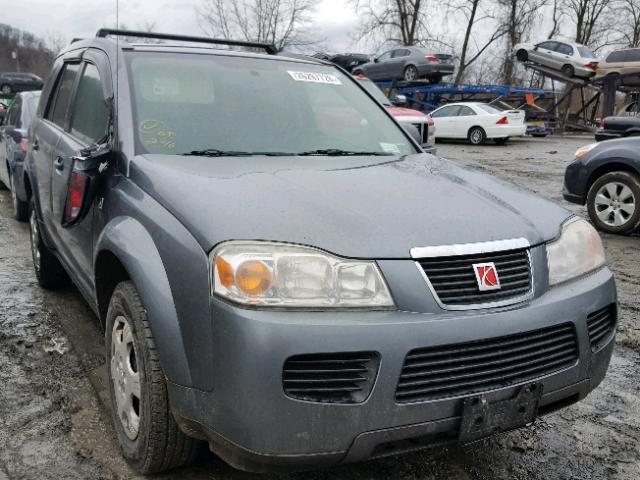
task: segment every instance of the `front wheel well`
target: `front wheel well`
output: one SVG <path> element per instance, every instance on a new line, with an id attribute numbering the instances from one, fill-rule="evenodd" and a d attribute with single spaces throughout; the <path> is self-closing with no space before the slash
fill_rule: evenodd
<path id="1" fill-rule="evenodd" d="M 585 201 L 591 188 L 598 178 L 605 174 L 617 171 L 622 171 L 630 173 L 640 177 L 640 172 L 633 167 L 627 164 L 619 162 L 612 162 L 602 165 L 592 172 L 588 180 L 584 193 L 583 197 Z"/>
<path id="2" fill-rule="evenodd" d="M 116 287 L 120 282 L 130 280 L 130 275 L 122 263 L 115 254 L 108 250 L 103 250 L 98 254 L 95 265 L 95 284 L 97 304 L 100 321 L 102 326 L 105 326 L 107 312 L 111 297 Z"/>

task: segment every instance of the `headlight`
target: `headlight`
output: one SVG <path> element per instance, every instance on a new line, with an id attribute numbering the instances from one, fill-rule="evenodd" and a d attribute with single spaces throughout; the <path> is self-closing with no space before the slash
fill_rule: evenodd
<path id="1" fill-rule="evenodd" d="M 593 143 L 582 147 L 578 149 L 575 153 L 575 158 L 576 160 L 581 158 L 589 152 L 599 144 L 597 143 Z"/>
<path id="2" fill-rule="evenodd" d="M 394 303 L 387 286 L 375 262 L 343 259 L 309 247 L 267 242 L 232 241 L 221 244 L 211 253 L 212 271 L 212 290 L 214 294 L 241 304 L 259 306 L 317 308 L 374 307 L 393 307 Z"/>
<path id="3" fill-rule="evenodd" d="M 546 246 L 549 272 L 549 285 L 555 285 L 585 274 L 602 267 L 605 263 L 605 255 L 601 239 L 598 233 L 587 221 L 577 218 L 572 218 L 562 225 L 560 238 Z"/>

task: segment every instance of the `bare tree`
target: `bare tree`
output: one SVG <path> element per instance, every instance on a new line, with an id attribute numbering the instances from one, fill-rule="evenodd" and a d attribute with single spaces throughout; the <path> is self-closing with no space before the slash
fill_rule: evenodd
<path id="1" fill-rule="evenodd" d="M 274 44 L 279 50 L 293 46 L 306 46 L 314 44 L 316 40 L 305 36 L 303 30 L 311 22 L 309 15 L 313 10 L 315 2 L 311 0 L 202 0 L 200 5 L 195 10 L 201 27 L 207 35 L 214 37 L 233 38 Z"/>
<path id="2" fill-rule="evenodd" d="M 408 46 L 422 44 L 428 40 L 426 36 L 427 28 L 427 0 L 351 0 L 362 21 L 358 34 L 359 40 L 369 40 L 378 45 L 386 44 L 399 44 Z"/>
<path id="3" fill-rule="evenodd" d="M 612 30 L 610 21 L 604 21 L 610 11 L 610 7 L 615 3 L 614 0 L 563 0 L 563 7 L 566 11 L 569 18 L 572 18 L 575 23 L 575 41 L 587 45 L 591 45 L 595 40 L 600 45 L 604 45 L 609 34 Z"/>
<path id="4" fill-rule="evenodd" d="M 560 29 L 561 23 L 565 13 L 562 7 L 562 0 L 553 0 L 551 8 L 551 23 L 552 27 L 548 34 L 547 39 L 551 39 L 560 33 Z"/>
<path id="5" fill-rule="evenodd" d="M 452 5 L 455 10 L 464 16 L 466 23 L 464 38 L 459 55 L 459 63 L 455 80 L 456 85 L 460 83 L 464 77 L 466 71 L 489 47 L 506 34 L 506 30 L 503 25 L 499 25 L 488 37 L 478 41 L 474 27 L 491 20 L 495 20 L 495 16 L 482 8 L 490 2 L 480 0 L 459 0 Z"/>
<path id="6" fill-rule="evenodd" d="M 534 24 L 540 17 L 541 10 L 546 4 L 548 0 L 498 0 L 498 3 L 502 10 L 501 17 L 506 39 L 506 49 L 503 64 L 503 69 L 502 82 L 505 84 L 513 84 L 515 79 L 515 64 L 512 52 L 515 45 L 525 40 Z"/>
<path id="7" fill-rule="evenodd" d="M 640 0 L 620 0 L 620 3 L 618 13 L 618 17 L 624 20 L 618 24 L 617 29 L 621 35 L 621 45 L 628 47 L 636 48 L 640 47 Z"/>

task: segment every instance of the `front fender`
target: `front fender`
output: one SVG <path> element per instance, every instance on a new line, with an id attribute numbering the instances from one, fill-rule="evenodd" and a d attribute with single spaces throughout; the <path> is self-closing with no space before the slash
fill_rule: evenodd
<path id="1" fill-rule="evenodd" d="M 115 217 L 104 229 L 97 243 L 96 253 L 108 250 L 119 259 L 136 287 L 148 314 L 151 328 L 164 372 L 170 381 L 186 386 L 192 386 L 192 380 L 179 321 L 171 288 L 160 253 L 151 235 L 141 223 L 129 217 Z"/>

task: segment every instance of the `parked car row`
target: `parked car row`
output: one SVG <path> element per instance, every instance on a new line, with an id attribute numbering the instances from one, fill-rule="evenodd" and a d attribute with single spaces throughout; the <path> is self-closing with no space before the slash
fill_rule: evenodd
<path id="1" fill-rule="evenodd" d="M 513 54 L 520 62 L 529 62 L 555 70 L 570 78 L 577 77 L 589 79 L 595 77 L 596 80 L 611 76 L 615 76 L 640 73 L 640 48 L 630 48 L 614 50 L 605 57 L 601 59 L 587 46 L 573 42 L 569 42 L 561 40 L 548 40 L 537 44 L 524 43 L 516 45 L 513 50 Z M 621 78 L 622 84 L 631 85 L 640 85 L 640 75 Z"/>
<path id="2" fill-rule="evenodd" d="M 113 423 L 123 456 L 141 473 L 152 473 L 190 463 L 205 445 L 234 467 L 250 471 L 301 470 L 362 460 L 449 441 L 466 444 L 532 423 L 537 417 L 585 398 L 605 377 L 613 349 L 617 315 L 616 289 L 599 236 L 590 224 L 558 206 L 484 175 L 424 153 L 412 135 L 393 120 L 390 106 L 366 83 L 323 61 L 272 55 L 273 45 L 232 42 L 266 50 L 264 54 L 167 44 L 141 46 L 108 38 L 113 34 L 230 45 L 226 41 L 101 29 L 96 38 L 74 42 L 59 54 L 43 89 L 35 119 L 30 126 L 24 177 L 28 191 L 30 236 L 35 275 L 44 288 L 54 288 L 68 276 L 76 284 L 105 329 L 106 368 Z M 463 103 L 435 116 L 436 132 L 449 120 L 481 134 L 471 137 L 505 139 L 526 129 L 520 111 L 494 111 L 486 105 Z"/>
<path id="3" fill-rule="evenodd" d="M 12 104 L 0 122 L 0 180 L 11 192 L 14 218 L 23 222 L 27 219 L 28 197 L 24 182 L 25 175 L 24 170 L 24 161 L 28 148 L 28 129 L 35 116 L 40 93 L 39 91 L 17 93 Z"/>

